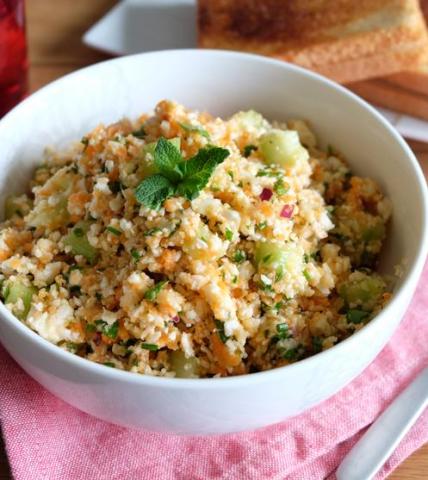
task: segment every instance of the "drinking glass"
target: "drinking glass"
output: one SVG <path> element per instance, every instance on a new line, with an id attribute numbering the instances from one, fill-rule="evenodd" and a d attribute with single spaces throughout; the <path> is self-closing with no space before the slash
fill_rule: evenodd
<path id="1" fill-rule="evenodd" d="M 27 91 L 27 72 L 28 68 L 27 59 L 27 52 L 25 28 L 25 23 L 24 0 L 0 0 L 0 118 L 4 115 L 20 101 L 25 95 Z"/>

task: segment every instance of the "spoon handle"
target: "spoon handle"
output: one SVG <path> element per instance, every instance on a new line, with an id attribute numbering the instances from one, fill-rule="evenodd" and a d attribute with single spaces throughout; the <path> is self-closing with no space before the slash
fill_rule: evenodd
<path id="1" fill-rule="evenodd" d="M 428 404 L 428 367 L 426 367 L 415 379 L 388 407 L 378 418 L 344 458 L 336 473 L 337 480 L 370 480 L 383 465 L 390 456 L 404 436 L 422 413 Z"/>

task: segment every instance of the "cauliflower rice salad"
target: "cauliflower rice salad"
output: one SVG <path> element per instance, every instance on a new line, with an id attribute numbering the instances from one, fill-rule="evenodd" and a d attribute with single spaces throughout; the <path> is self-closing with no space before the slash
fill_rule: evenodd
<path id="1" fill-rule="evenodd" d="M 143 115 L 134 123 L 126 119 L 109 126 L 98 126 L 66 152 L 47 151 L 43 164 L 35 170 L 29 193 L 6 198 L 5 220 L 0 227 L 0 268 L 1 298 L 9 310 L 30 328 L 58 347 L 107 366 L 152 375 L 187 377 L 204 377 L 237 375 L 279 367 L 328 349 L 364 326 L 381 309 L 391 296 L 387 282 L 375 270 L 391 211 L 390 203 L 373 180 L 352 175 L 342 155 L 330 147 L 322 151 L 308 124 L 300 120 L 271 124 L 255 111 L 239 112 L 226 121 L 193 111 L 171 101 L 161 101 L 152 116 Z"/>

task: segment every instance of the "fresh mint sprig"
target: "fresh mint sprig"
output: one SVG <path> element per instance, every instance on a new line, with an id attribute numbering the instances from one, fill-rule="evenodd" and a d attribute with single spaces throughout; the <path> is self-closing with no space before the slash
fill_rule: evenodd
<path id="1" fill-rule="evenodd" d="M 156 145 L 154 153 L 154 162 L 160 174 L 172 182 L 179 182 L 183 177 L 183 173 L 180 168 L 180 164 L 183 160 L 179 149 L 174 145 L 163 138 L 161 138 Z"/>
<path id="2" fill-rule="evenodd" d="M 137 201 L 150 209 L 159 209 L 167 198 L 178 195 L 191 200 L 197 197 L 199 193 L 207 184 L 216 167 L 226 159 L 230 153 L 227 149 L 214 146 L 208 146 L 199 150 L 197 154 L 188 160 L 184 160 L 178 148 L 162 137 L 157 143 L 154 153 L 154 164 L 158 173 L 153 174 L 142 181 L 136 189 L 135 194 Z"/>

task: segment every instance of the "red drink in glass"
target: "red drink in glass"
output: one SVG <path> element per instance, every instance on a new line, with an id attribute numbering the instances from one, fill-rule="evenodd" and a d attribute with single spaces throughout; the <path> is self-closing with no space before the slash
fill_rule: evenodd
<path id="1" fill-rule="evenodd" d="M 4 115 L 12 108 L 23 98 L 27 91 L 27 56 L 25 27 L 24 0 L 0 0 L 0 118 Z"/>

